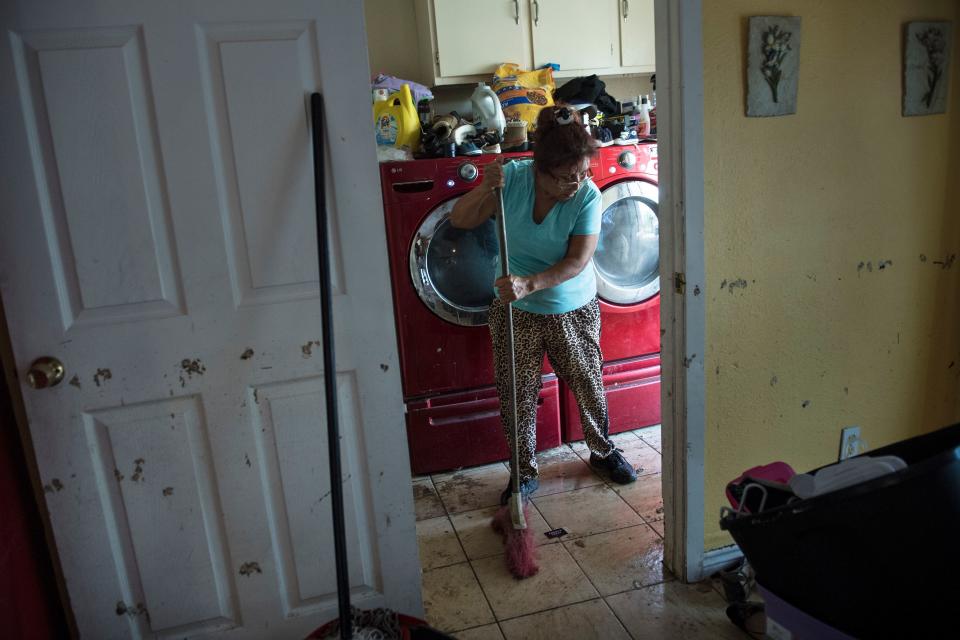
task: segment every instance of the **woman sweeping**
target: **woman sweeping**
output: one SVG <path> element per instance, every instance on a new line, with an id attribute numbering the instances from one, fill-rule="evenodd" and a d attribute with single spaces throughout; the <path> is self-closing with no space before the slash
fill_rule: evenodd
<path id="1" fill-rule="evenodd" d="M 541 363 L 545 352 L 556 374 L 570 387 L 577 401 L 592 466 L 622 485 L 636 480 L 636 472 L 609 439 L 607 409 L 602 382 L 600 338 L 600 313 L 592 261 L 601 228 L 601 194 L 589 177 L 589 162 L 596 145 L 584 128 L 575 110 L 563 104 L 541 110 L 538 118 L 533 160 L 487 164 L 481 185 L 460 199 L 449 216 L 453 227 L 474 228 L 490 218 L 497 208 L 496 189 L 502 187 L 511 274 L 495 281 L 496 297 L 490 306 L 489 319 L 502 422 L 508 443 L 513 449 L 509 396 L 509 356 L 505 351 L 505 304 L 512 304 L 515 337 L 517 426 L 519 435 L 520 494 L 527 499 L 539 486 L 536 456 L 536 408 L 542 384 Z M 501 504 L 506 504 L 513 490 L 512 481 L 501 495 Z"/>

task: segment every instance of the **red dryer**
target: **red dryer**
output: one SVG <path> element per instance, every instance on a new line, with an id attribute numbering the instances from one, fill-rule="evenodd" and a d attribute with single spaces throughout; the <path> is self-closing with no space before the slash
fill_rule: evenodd
<path id="1" fill-rule="evenodd" d="M 653 144 L 602 147 L 591 163 L 593 181 L 601 190 L 603 206 L 602 226 L 597 250 L 593 258 L 601 310 L 601 346 L 604 358 L 604 384 L 607 396 L 610 434 L 660 423 L 661 418 L 660 385 L 660 304 L 657 145 Z M 561 383 L 564 441 L 581 440 L 583 435 L 578 408 L 571 391 Z"/>
<path id="2" fill-rule="evenodd" d="M 493 298 L 492 283 L 498 275 L 499 250 L 495 223 L 491 220 L 473 230 L 454 229 L 446 218 L 458 198 L 481 182 L 483 167 L 499 156 L 485 155 L 471 158 L 451 158 L 384 163 L 380 165 L 392 287 L 411 462 L 414 473 L 420 474 L 508 459 L 509 455 L 499 420 L 499 404 L 495 388 L 486 309 Z M 538 410 L 538 449 L 554 448 L 561 443 L 559 386 L 555 376 L 546 369 Z"/>

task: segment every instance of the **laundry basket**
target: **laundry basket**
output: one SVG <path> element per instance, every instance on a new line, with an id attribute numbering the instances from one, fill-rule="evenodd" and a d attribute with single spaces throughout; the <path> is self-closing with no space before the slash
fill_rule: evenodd
<path id="1" fill-rule="evenodd" d="M 852 486 L 754 514 L 725 512 L 719 525 L 732 536 L 756 572 L 757 582 L 796 608 L 830 626 L 858 638 L 889 637 L 934 637 L 931 633 L 955 627 L 960 596 L 960 424 L 868 452 L 870 456 L 894 455 L 903 459 L 908 465 L 906 469 Z"/>

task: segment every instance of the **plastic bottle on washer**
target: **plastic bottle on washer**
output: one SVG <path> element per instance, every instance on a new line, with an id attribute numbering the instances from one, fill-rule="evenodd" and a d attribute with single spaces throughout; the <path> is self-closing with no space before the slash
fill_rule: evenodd
<path id="1" fill-rule="evenodd" d="M 486 129 L 497 133 L 499 139 L 503 141 L 503 136 L 506 125 L 505 117 L 497 94 L 488 86 L 480 81 L 472 94 L 471 99 L 475 119 L 479 121 L 481 126 Z"/>
<path id="2" fill-rule="evenodd" d="M 651 101 L 650 103 L 651 135 L 656 137 L 657 131 L 657 111 L 656 88 L 656 77 L 654 73 L 650 80 L 652 86 Z"/>
<path id="3" fill-rule="evenodd" d="M 638 138 L 648 137 L 651 132 L 651 123 L 649 111 L 649 105 L 646 96 L 642 97 L 637 119 L 637 130 L 636 130 Z"/>

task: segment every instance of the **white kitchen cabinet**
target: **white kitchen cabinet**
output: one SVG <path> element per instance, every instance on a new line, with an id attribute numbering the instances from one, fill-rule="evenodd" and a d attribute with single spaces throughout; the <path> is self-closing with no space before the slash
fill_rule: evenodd
<path id="1" fill-rule="evenodd" d="M 614 67 L 618 64 L 616 51 L 619 47 L 618 26 L 618 10 L 615 2 L 607 0 L 586 3 L 581 0 L 530 0 L 534 63 L 533 67 L 538 68 L 548 63 L 557 63 L 562 71 L 574 71 L 593 72 Z"/>
<path id="2" fill-rule="evenodd" d="M 474 0 L 428 0 L 417 5 L 419 25 L 421 10 L 427 14 L 421 26 L 421 57 L 426 52 L 429 56 L 423 60 L 434 71 L 433 78 L 449 80 L 459 78 L 480 76 L 488 80 L 499 63 L 507 61 L 527 61 L 530 57 L 529 22 L 527 0 L 487 0 L 481 3 Z M 430 28 L 428 36 L 423 26 Z M 451 82 L 436 82 L 443 85 Z"/>
<path id="3" fill-rule="evenodd" d="M 503 62 L 514 62 L 526 69 L 535 69 L 549 62 L 558 64 L 560 68 L 554 77 L 563 78 L 592 74 L 605 75 L 622 75 L 655 72 L 653 0 L 594 0 L 588 3 L 576 0 L 414 0 L 419 39 L 421 79 L 431 85 L 462 84 L 490 80 L 495 69 Z"/>
<path id="4" fill-rule="evenodd" d="M 619 0 L 620 52 L 620 65 L 625 69 L 635 70 L 639 72 L 655 72 L 654 7 L 654 0 Z"/>

